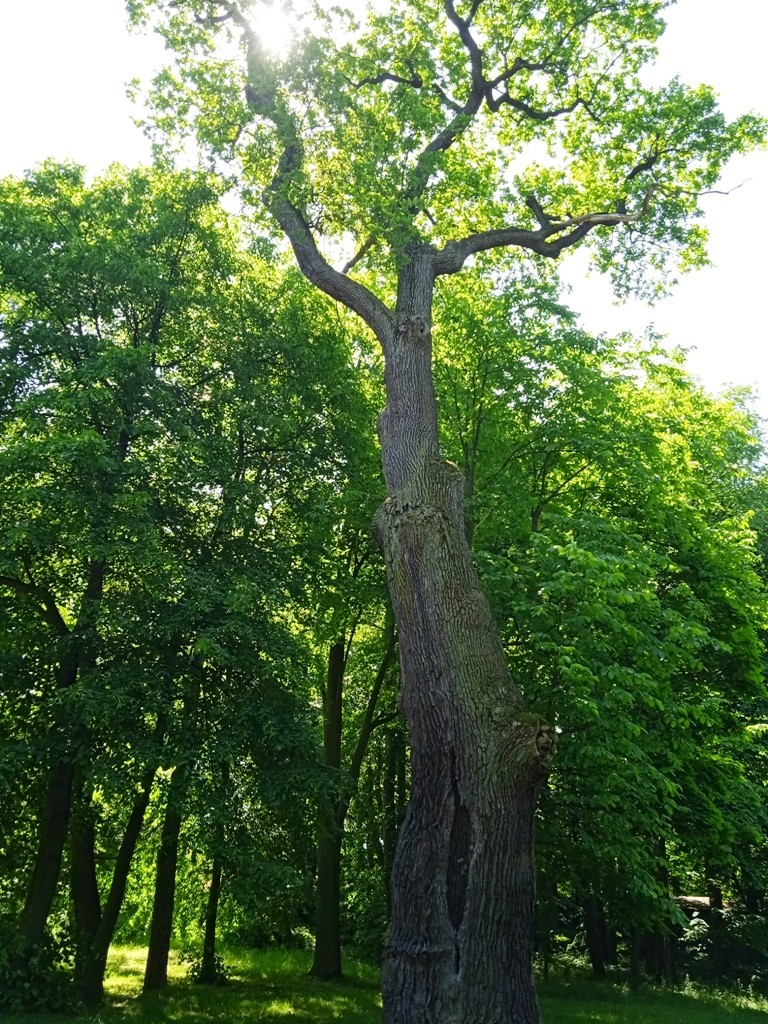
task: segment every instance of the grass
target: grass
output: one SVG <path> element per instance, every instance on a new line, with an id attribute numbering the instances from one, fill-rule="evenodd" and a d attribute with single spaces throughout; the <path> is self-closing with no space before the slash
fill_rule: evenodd
<path id="1" fill-rule="evenodd" d="M 555 978 L 547 984 L 540 983 L 538 988 L 543 1020 L 547 1024 L 765 1024 L 768 1019 L 768 1000 L 748 993 L 716 991 L 697 986 L 688 985 L 677 991 L 647 987 L 639 992 L 630 992 L 626 987 L 597 983 L 587 979 L 572 981 Z"/>
<path id="2" fill-rule="evenodd" d="M 378 1024 L 381 1003 L 376 969 L 353 961 L 344 964 L 349 978 L 342 985 L 318 982 L 308 976 L 310 957 L 306 952 L 229 950 L 224 959 L 233 971 L 229 984 L 218 987 L 195 985 L 187 979 L 184 965 L 174 958 L 170 966 L 170 984 L 167 991 L 141 994 L 145 949 L 116 948 L 110 958 L 105 1005 L 98 1010 L 78 1016 L 22 1014 L 2 1018 L 8 1024 L 184 1024 L 259 1024 L 330 1024 L 336 1020 L 348 1024 Z M 691 987 L 677 992 L 649 989 L 640 993 L 629 993 L 625 988 L 579 979 L 556 977 L 539 987 L 544 1024 L 767 1024 L 768 1000 L 744 994 L 715 993 Z"/>

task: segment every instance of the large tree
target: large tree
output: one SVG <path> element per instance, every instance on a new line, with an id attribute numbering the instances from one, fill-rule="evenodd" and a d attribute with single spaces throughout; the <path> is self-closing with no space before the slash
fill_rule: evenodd
<path id="1" fill-rule="evenodd" d="M 302 43 L 282 60 L 269 53 L 252 7 L 243 0 L 127 0 L 134 21 L 153 19 L 177 56 L 177 69 L 160 74 L 155 92 L 156 128 L 189 127 L 209 150 L 238 166 L 244 196 L 270 215 L 288 238 L 301 270 L 315 285 L 359 315 L 378 339 L 385 362 L 386 406 L 377 422 L 388 497 L 375 517 L 374 530 L 384 553 L 400 645 L 402 698 L 412 749 L 411 799 L 392 873 L 392 922 L 383 965 L 384 1020 L 387 1024 L 536 1022 L 539 1016 L 532 978 L 533 820 L 536 788 L 547 773 L 554 746 L 553 730 L 538 715 L 525 713 L 519 689 L 511 677 L 465 540 L 462 475 L 441 457 L 432 369 L 432 314 L 436 282 L 481 253 L 513 247 L 547 258 L 591 240 L 599 267 L 612 270 L 620 286 L 653 285 L 652 278 L 703 259 L 704 234 L 697 222 L 700 194 L 714 186 L 726 158 L 759 139 L 763 126 L 749 116 L 727 124 L 708 88 L 689 89 L 677 81 L 649 90 L 639 76 L 663 29 L 663 0 L 550 0 L 501 4 L 487 0 L 394 0 L 382 14 L 371 13 L 363 30 L 315 8 Z M 341 270 L 331 260 L 347 247 L 351 253 Z"/>

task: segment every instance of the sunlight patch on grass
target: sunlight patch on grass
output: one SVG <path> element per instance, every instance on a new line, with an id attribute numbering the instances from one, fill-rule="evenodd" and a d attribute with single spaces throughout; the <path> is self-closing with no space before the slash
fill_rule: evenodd
<path id="1" fill-rule="evenodd" d="M 294 1015 L 294 1008 L 293 1004 L 283 1000 L 274 1000 L 266 1005 L 264 1009 L 266 1013 L 276 1015 Z"/>

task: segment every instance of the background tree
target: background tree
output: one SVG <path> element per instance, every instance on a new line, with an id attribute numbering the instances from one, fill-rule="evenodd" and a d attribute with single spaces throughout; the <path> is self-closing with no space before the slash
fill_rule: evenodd
<path id="1" fill-rule="evenodd" d="M 742 854 L 752 860 L 765 802 L 742 768 L 763 687 L 765 593 L 751 520 L 761 447 L 756 421 L 738 403 L 708 397 L 686 374 L 677 355 L 666 354 L 651 340 L 590 338 L 556 302 L 556 290 L 519 272 L 511 281 L 456 280 L 441 298 L 452 346 L 442 350 L 438 380 L 446 447 L 467 468 L 477 557 L 526 694 L 559 723 L 562 751 L 541 807 L 538 841 L 544 921 L 552 918 L 557 890 L 583 911 L 586 942 L 597 974 L 615 957 L 616 931 L 631 946 L 630 922 L 647 933 L 642 944 L 653 973 L 672 975 L 670 936 L 682 919 L 672 897 L 707 890 L 702 865 L 727 859 L 731 879 Z M 451 289 L 464 291 L 457 303 Z"/>
<path id="2" fill-rule="evenodd" d="M 69 876 L 77 933 L 76 979 L 88 1000 L 99 998 L 106 958 L 157 770 L 162 767 L 165 799 L 148 967 L 149 987 L 164 983 L 172 927 L 177 851 L 188 802 L 205 779 L 220 777 L 239 757 L 256 768 L 291 761 L 288 750 L 301 750 L 300 764 L 312 763 L 305 648 L 291 627 L 290 603 L 303 592 L 305 567 L 329 530 L 329 501 L 345 481 L 358 412 L 346 336 L 326 302 L 314 295 L 295 270 L 286 276 L 243 238 L 218 205 L 217 183 L 207 175 L 114 168 L 89 187 L 81 169 L 49 164 L 22 179 L 2 182 L 3 227 L 0 233 L 4 401 L 0 456 L 8 486 L 3 496 L 2 585 L 12 624 L 29 623 L 2 638 L 10 658 L 4 667 L 7 757 L 3 776 L 10 800 L 23 756 L 30 770 L 29 800 L 42 800 L 36 858 L 29 858 L 30 834 L 23 832 L 24 869 L 33 866 L 26 905 L 17 909 L 15 891 L 7 891 L 23 946 L 40 946 L 54 902 L 67 835 Z M 98 864 L 104 845 L 114 851 L 111 875 Z M 307 353 L 323 380 L 306 377 Z M 294 796 L 286 772 L 280 800 Z"/>

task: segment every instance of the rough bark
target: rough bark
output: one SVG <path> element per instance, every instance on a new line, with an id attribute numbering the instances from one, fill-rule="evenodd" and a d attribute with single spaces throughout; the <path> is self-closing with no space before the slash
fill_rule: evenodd
<path id="1" fill-rule="evenodd" d="M 547 724 L 523 712 L 520 696 L 511 682 L 489 607 L 472 564 L 462 515 L 463 481 L 457 468 L 440 460 L 431 363 L 430 311 L 435 267 L 428 248 L 414 248 L 401 274 L 395 332 L 385 345 L 387 405 L 380 419 L 383 464 L 390 496 L 377 514 L 373 527 L 384 554 L 400 646 L 403 708 L 411 741 L 411 802 L 401 832 L 392 872 L 392 924 L 385 951 L 383 979 L 383 1024 L 537 1024 L 539 1016 L 532 975 L 534 882 L 533 827 L 536 789 L 546 774 L 555 739 Z"/>

